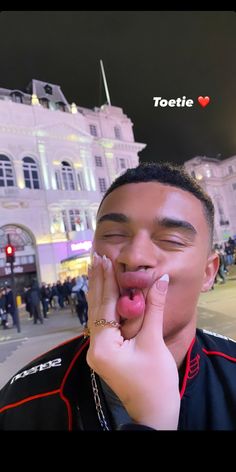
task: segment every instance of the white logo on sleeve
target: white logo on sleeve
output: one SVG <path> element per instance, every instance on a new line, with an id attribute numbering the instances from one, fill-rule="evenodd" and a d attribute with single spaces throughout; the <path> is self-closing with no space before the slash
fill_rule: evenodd
<path id="1" fill-rule="evenodd" d="M 51 360 L 45 363 L 40 364 L 33 367 L 20 373 L 15 375 L 12 379 L 10 383 L 12 384 L 15 381 L 21 378 L 23 378 L 29 375 L 34 374 L 53 367 L 57 367 L 61 366 L 61 358 L 56 358 L 58 359 Z"/>

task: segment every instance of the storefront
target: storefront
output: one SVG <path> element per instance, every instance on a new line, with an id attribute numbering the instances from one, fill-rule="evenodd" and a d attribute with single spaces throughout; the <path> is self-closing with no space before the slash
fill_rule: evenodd
<path id="1" fill-rule="evenodd" d="M 33 280 L 37 279 L 36 265 L 34 263 L 30 264 L 14 265 L 13 269 L 15 288 L 16 292 L 22 295 L 24 291 L 24 287 L 30 286 Z M 12 286 L 11 271 L 10 267 L 6 266 L 4 267 L 0 267 L 0 282 L 1 286 L 10 285 L 8 286 Z"/>
<path id="2" fill-rule="evenodd" d="M 92 246 L 92 240 L 85 240 L 77 242 L 75 241 L 68 243 L 68 250 L 71 254 L 71 256 L 61 261 L 60 273 L 59 275 L 62 282 L 68 277 L 74 278 L 84 274 L 88 274 L 88 267 L 91 262 L 90 253 Z"/>

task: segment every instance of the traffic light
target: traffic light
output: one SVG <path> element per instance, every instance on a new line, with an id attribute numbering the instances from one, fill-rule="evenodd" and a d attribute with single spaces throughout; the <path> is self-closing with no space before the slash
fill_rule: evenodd
<path id="1" fill-rule="evenodd" d="M 5 248 L 6 257 L 6 261 L 7 263 L 11 263 L 12 261 L 12 264 L 15 260 L 15 247 L 10 244 L 8 244 Z"/>

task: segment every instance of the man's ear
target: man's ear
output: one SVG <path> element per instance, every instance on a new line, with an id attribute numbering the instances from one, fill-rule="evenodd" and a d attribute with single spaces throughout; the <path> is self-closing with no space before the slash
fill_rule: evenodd
<path id="1" fill-rule="evenodd" d="M 216 274 L 217 274 L 219 266 L 219 258 L 218 254 L 214 252 L 208 257 L 207 264 L 205 270 L 202 287 L 201 292 L 205 292 L 209 290 L 213 286 Z"/>

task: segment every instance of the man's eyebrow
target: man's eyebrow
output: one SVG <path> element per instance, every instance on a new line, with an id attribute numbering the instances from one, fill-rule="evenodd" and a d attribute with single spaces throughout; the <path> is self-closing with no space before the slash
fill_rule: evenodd
<path id="1" fill-rule="evenodd" d="M 194 237 L 197 233 L 197 231 L 192 224 L 187 221 L 183 220 L 176 219 L 174 218 L 165 217 L 163 218 L 156 218 L 155 220 L 158 225 L 165 228 L 172 228 L 183 229 L 187 231 L 193 235 Z"/>
<path id="2" fill-rule="evenodd" d="M 105 221 L 111 221 L 121 223 L 126 223 L 130 222 L 130 218 L 129 218 L 125 215 L 121 213 L 109 213 L 100 217 L 97 221 L 97 225 Z"/>
<path id="3" fill-rule="evenodd" d="M 155 223 L 162 227 L 170 229 L 173 228 L 183 229 L 191 233 L 195 236 L 197 232 L 193 225 L 187 221 L 185 220 L 176 219 L 174 218 L 164 217 L 162 218 L 155 218 Z M 111 221 L 121 223 L 130 223 L 131 219 L 124 214 L 122 213 L 109 213 L 100 217 L 97 221 L 97 225 L 105 221 Z"/>

